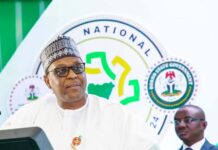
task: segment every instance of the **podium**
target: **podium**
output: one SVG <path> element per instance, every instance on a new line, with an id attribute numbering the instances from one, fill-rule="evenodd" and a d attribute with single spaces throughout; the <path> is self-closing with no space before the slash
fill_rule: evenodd
<path id="1" fill-rule="evenodd" d="M 31 127 L 27 128 L 20 128 L 14 129 L 0 130 L 0 150 L 53 150 L 53 149 L 46 135 L 41 128 L 37 127 Z"/>

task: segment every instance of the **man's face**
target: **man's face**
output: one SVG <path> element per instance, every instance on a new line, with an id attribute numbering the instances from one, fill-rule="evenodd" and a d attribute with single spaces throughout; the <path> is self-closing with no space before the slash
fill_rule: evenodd
<path id="1" fill-rule="evenodd" d="M 207 123 L 206 121 L 202 121 L 205 119 L 201 113 L 195 108 L 191 107 L 184 107 L 176 112 L 174 119 L 175 123 L 175 130 L 177 135 L 186 145 L 190 146 L 192 145 L 203 138 L 204 136 L 204 131 L 207 125 Z"/>
<path id="2" fill-rule="evenodd" d="M 79 67 L 76 67 L 77 64 L 83 63 L 81 59 L 77 57 L 65 57 L 60 59 L 59 59 L 54 62 L 50 65 L 48 69 L 48 73 L 44 76 L 44 79 L 48 87 L 52 89 L 58 99 L 58 103 L 63 107 L 68 107 L 68 106 L 77 108 L 81 107 L 84 103 L 86 99 L 86 92 L 85 94 L 86 89 L 87 81 L 85 72 L 80 73 L 76 73 L 71 69 L 69 69 L 69 72 L 63 76 L 59 76 L 62 72 L 63 74 L 63 69 L 64 67 L 66 72 L 66 67 L 76 66 L 75 67 L 75 69 Z"/>

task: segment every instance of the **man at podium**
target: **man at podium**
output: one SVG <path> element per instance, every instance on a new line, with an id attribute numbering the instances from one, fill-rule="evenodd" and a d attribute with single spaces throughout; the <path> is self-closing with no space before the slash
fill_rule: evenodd
<path id="1" fill-rule="evenodd" d="M 70 149 L 87 150 L 153 150 L 157 149 L 155 134 L 147 128 L 145 123 L 127 110 L 121 105 L 116 103 L 112 103 L 95 96 L 86 93 L 87 80 L 85 70 L 85 64 L 80 56 L 75 43 L 70 37 L 60 36 L 50 43 L 41 53 L 40 58 L 45 71 L 44 80 L 47 86 L 52 90 L 54 94 L 49 94 L 38 100 L 22 107 L 3 124 L 2 129 L 11 128 L 19 128 L 36 126 L 42 128 L 48 137 L 53 147 L 58 150 L 66 150 Z"/>

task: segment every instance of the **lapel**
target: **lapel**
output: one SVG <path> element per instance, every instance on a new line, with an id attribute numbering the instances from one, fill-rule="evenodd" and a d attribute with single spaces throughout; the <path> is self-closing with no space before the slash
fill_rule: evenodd
<path id="1" fill-rule="evenodd" d="M 182 150 L 183 148 L 183 146 L 182 146 L 177 150 Z"/>
<path id="2" fill-rule="evenodd" d="M 208 142 L 206 138 L 205 142 L 202 147 L 201 150 L 208 150 L 213 149 L 213 145 Z"/>

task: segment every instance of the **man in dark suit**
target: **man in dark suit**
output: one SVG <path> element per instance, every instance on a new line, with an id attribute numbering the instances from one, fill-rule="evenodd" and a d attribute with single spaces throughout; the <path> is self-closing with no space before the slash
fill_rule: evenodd
<path id="1" fill-rule="evenodd" d="M 183 142 L 183 144 L 179 150 L 218 150 L 218 147 L 215 146 L 210 143 L 209 142 L 204 136 L 204 130 L 205 130 L 207 126 L 207 122 L 205 119 L 205 114 L 203 110 L 199 107 L 194 105 L 185 105 L 180 108 L 179 108 L 175 114 L 174 118 L 175 126 L 175 130 L 177 135 Z"/>

